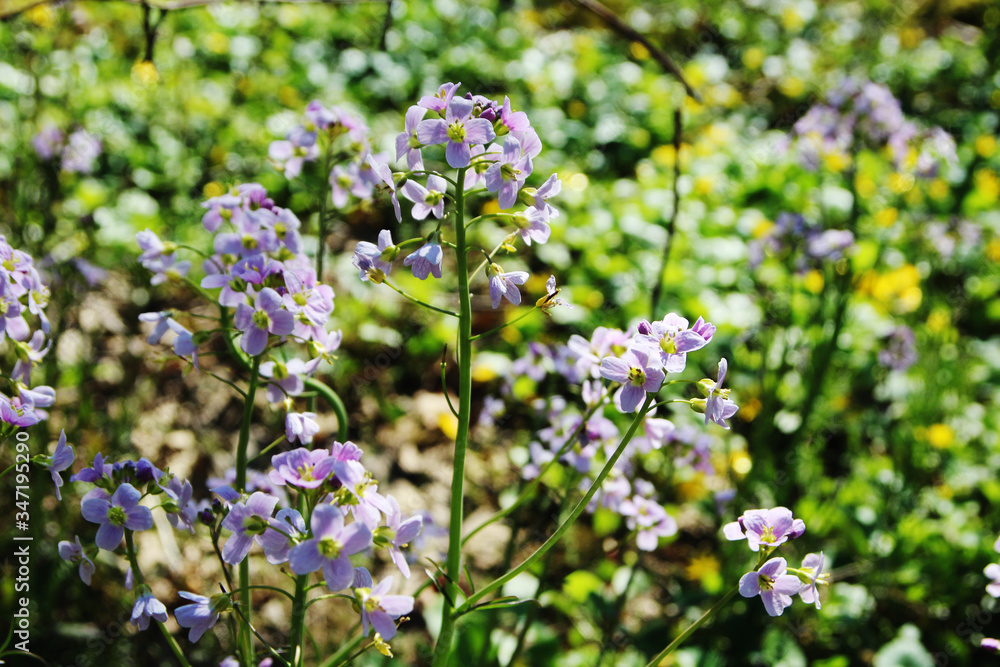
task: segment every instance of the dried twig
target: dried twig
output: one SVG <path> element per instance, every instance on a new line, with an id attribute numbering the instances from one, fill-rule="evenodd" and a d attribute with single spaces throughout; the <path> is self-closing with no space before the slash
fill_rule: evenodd
<path id="1" fill-rule="evenodd" d="M 697 101 L 701 102 L 700 96 L 686 80 L 681 70 L 668 55 L 642 34 L 627 24 L 611 10 L 597 0 L 570 0 L 575 4 L 590 11 L 599 17 L 613 30 L 626 39 L 637 42 L 646 48 L 652 56 L 666 71 L 674 76 L 683 86 L 687 94 Z"/>

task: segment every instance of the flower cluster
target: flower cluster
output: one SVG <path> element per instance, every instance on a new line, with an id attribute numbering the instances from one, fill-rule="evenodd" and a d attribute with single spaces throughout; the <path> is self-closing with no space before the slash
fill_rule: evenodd
<path id="1" fill-rule="evenodd" d="M 822 552 L 808 554 L 804 559 L 800 568 L 789 568 L 785 559 L 780 557 L 768 558 L 772 552 L 787 541 L 800 537 L 805 531 L 805 523 L 800 519 L 795 519 L 791 511 L 783 507 L 768 509 L 747 510 L 737 521 L 725 525 L 723 531 L 726 538 L 733 541 L 746 539 L 751 550 L 759 554 L 758 566 L 754 570 L 743 575 L 739 583 L 739 593 L 746 598 L 760 596 L 767 612 L 771 617 L 782 615 L 784 609 L 792 604 L 794 595 L 799 595 L 803 602 L 822 608 L 817 586 L 829 584 L 829 574 L 825 572 L 825 560 Z"/>
<path id="2" fill-rule="evenodd" d="M 496 208 L 500 213 L 484 215 L 514 224 L 514 229 L 501 246 L 513 252 L 515 239 L 521 238 L 526 245 L 546 242 L 551 234 L 550 222 L 560 212 L 547 201 L 560 192 L 561 184 L 557 176 L 552 173 L 539 188 L 525 186 L 533 171 L 533 160 L 541 151 L 542 145 L 525 112 L 513 110 L 508 97 L 500 102 L 475 94 L 458 95 L 460 84 L 446 83 L 433 95 L 425 96 L 406 111 L 403 131 L 396 137 L 396 161 L 406 164 L 406 171 L 393 173 L 387 160 L 371 155 L 367 157 L 372 172 L 378 175 L 380 190 L 389 192 L 397 222 L 403 222 L 399 196 L 412 203 L 411 216 L 417 222 L 432 216 L 439 221 L 430 235 L 393 244 L 388 229 L 380 232 L 378 245 L 362 241 L 356 247 L 352 263 L 359 269 L 361 279 L 381 283 L 390 271 L 393 262 L 405 246 L 420 244 L 416 250 L 405 257 L 403 262 L 419 280 L 442 276 L 443 244 L 440 221 L 444 218 L 446 200 L 453 199 L 456 183 L 439 172 L 425 170 L 425 152 L 429 147 L 443 146 L 446 164 L 462 174 L 462 192 L 471 192 L 478 188 L 496 196 Z M 488 252 L 486 264 L 492 308 L 497 309 L 504 299 L 516 306 L 521 303 L 520 287 L 529 279 L 525 271 L 505 271 Z M 525 209 L 503 214 L 521 202 Z M 546 309 L 554 303 L 539 306 Z"/>
<path id="3" fill-rule="evenodd" d="M 956 145 L 952 136 L 939 127 L 923 129 L 903 115 L 899 102 L 886 86 L 869 81 L 864 82 L 848 79 L 830 95 L 826 103 L 814 105 L 794 124 L 793 133 L 798 140 L 798 149 L 802 165 L 811 170 L 816 170 L 822 161 L 829 168 L 839 171 L 850 164 L 851 154 L 857 150 L 860 141 L 874 148 L 887 146 L 897 169 L 911 171 L 922 178 L 934 178 L 943 162 L 951 164 L 957 162 Z"/>
<path id="4" fill-rule="evenodd" d="M 794 266 L 796 271 L 803 272 L 827 261 L 837 261 L 855 244 L 854 234 L 850 230 L 828 229 L 808 221 L 801 214 L 783 213 L 759 237 L 749 243 L 749 258 L 751 267 L 757 267 L 762 263 L 766 254 L 773 255 Z"/>
<path id="5" fill-rule="evenodd" d="M 15 429 L 31 426 L 47 418 L 46 408 L 54 403 L 55 391 L 49 386 L 32 386 L 31 375 L 33 367 L 42 361 L 52 347 L 49 338 L 50 324 L 45 312 L 49 297 L 49 290 L 30 255 L 11 246 L 4 236 L 0 235 L 0 343 L 12 351 L 17 360 L 7 378 L 10 384 L 10 396 L 0 392 L 0 435 L 9 436 Z"/>
<path id="6" fill-rule="evenodd" d="M 513 394 L 515 380 L 526 377 L 539 383 L 551 374 L 578 386 L 587 414 L 580 414 L 559 394 L 542 403 L 541 415 L 547 424 L 529 445 L 529 459 L 522 469 L 524 479 L 533 479 L 555 461 L 583 476 L 579 487 L 588 488 L 621 441 L 625 432 L 599 409 L 612 400 L 620 413 L 636 413 L 648 394 L 658 393 L 669 375 L 685 371 L 688 353 L 698 351 L 712 341 L 716 328 L 700 318 L 693 324 L 673 312 L 656 322 L 644 321 L 629 331 L 598 326 L 589 340 L 574 334 L 567 343 L 549 347 L 536 343 L 529 344 L 527 355 L 512 362 L 503 393 Z M 692 426 L 677 427 L 671 420 L 658 416 L 654 407 L 642 419 L 643 435 L 632 438 L 587 509 L 605 508 L 621 515 L 630 530 L 637 530 L 637 545 L 641 550 L 654 551 L 660 537 L 669 537 L 677 532 L 677 524 L 663 506 L 652 482 L 637 476 L 645 467 L 640 457 L 661 449 L 675 454 L 675 464 L 707 473 L 715 472 L 709 459 L 713 437 Z M 723 358 L 716 382 L 706 378 L 696 384 L 703 397 L 684 400 L 697 414 L 726 428 L 738 408 L 722 385 L 729 366 Z M 498 399 L 485 406 L 479 423 L 488 424 L 503 411 L 503 402 Z"/>
<path id="7" fill-rule="evenodd" d="M 102 152 L 102 144 L 99 138 L 83 129 L 79 129 L 71 133 L 68 138 L 59 128 L 53 125 L 45 125 L 32 139 L 32 144 L 36 153 L 41 159 L 46 161 L 53 160 L 58 157 L 63 171 L 74 173 L 89 174 L 93 171 L 96 160 Z"/>
<path id="8" fill-rule="evenodd" d="M 276 357 L 260 364 L 270 402 L 287 405 L 286 429 L 303 444 L 309 443 L 318 430 L 311 414 L 292 411 L 290 398 L 299 395 L 322 361 L 331 361 L 341 342 L 341 332 L 327 330 L 334 307 L 334 290 L 320 281 L 308 257 L 304 254 L 299 219 L 289 210 L 276 206 L 262 186 L 254 183 L 237 185 L 228 192 L 204 202 L 203 227 L 213 234 L 213 253 L 201 264 L 205 274 L 199 287 L 215 292 L 216 303 L 224 309 L 233 309 L 232 323 L 240 334 L 239 347 L 252 358 L 293 339 L 304 343 L 308 351 L 307 359 Z M 141 264 L 153 273 L 152 283 L 186 279 L 192 262 L 178 260 L 178 244 L 162 240 L 149 229 L 137 234 Z M 171 311 L 143 313 L 139 318 L 154 325 L 147 342 L 156 345 L 169 330 L 175 334 L 173 351 L 198 366 L 198 347 L 204 340 L 177 322 Z"/>
<path id="9" fill-rule="evenodd" d="M 97 525 L 95 548 L 115 552 L 126 534 L 144 531 L 153 527 L 152 512 L 143 499 L 154 498 L 174 528 L 193 534 L 198 523 L 208 526 L 214 543 L 225 532 L 230 533 L 219 551 L 222 561 L 233 566 L 247 558 L 256 544 L 270 565 L 286 565 L 298 576 L 320 571 L 330 592 L 350 590 L 359 605 L 366 634 L 370 625 L 387 641 L 395 634 L 395 619 L 412 611 L 413 597 L 390 595 L 392 576 L 373 586 L 366 569 L 367 583 L 359 583 L 350 556 L 381 549 L 406 579 L 411 573 L 404 550 L 419 536 L 423 526 L 422 516 L 404 516 L 396 499 L 378 492 L 378 483 L 360 462 L 362 450 L 352 442 L 335 442 L 327 449 L 295 449 L 272 456 L 270 472 L 258 475 L 259 486 L 267 489 L 241 494 L 226 484 L 211 489 L 218 500 L 194 500 L 192 484 L 144 459 L 111 463 L 98 452 L 92 465 L 71 476 L 70 482 L 88 482 L 95 486 L 80 500 L 83 518 Z M 189 629 L 189 639 L 196 642 L 232 605 L 228 594 L 206 597 L 185 591 L 178 594 L 190 602 L 174 610 L 179 625 Z M 166 621 L 166 608 L 142 584 L 141 575 L 129 570 L 126 583 L 139 582 L 131 622 L 140 629 L 148 627 L 150 620 Z M 95 571 L 93 557 L 97 550 L 85 548 L 78 537 L 58 543 L 61 558 L 79 565 L 79 576 L 88 586 Z M 63 436 L 52 460 L 59 459 L 59 470 L 68 468 L 74 457 Z M 301 494 L 304 498 L 305 515 L 287 505 Z"/>

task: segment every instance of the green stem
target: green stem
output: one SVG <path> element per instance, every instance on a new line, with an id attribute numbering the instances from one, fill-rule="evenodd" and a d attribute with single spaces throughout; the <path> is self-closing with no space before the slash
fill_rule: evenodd
<path id="1" fill-rule="evenodd" d="M 446 571 L 451 581 L 446 584 L 448 591 L 442 610 L 442 620 L 433 658 L 433 667 L 443 667 L 449 663 L 455 622 L 451 601 L 455 601 L 460 592 L 457 582 L 461 576 L 461 558 L 464 488 L 464 471 L 470 424 L 472 379 L 472 317 L 464 204 L 464 191 L 465 169 L 459 169 L 456 179 L 456 211 L 455 236 L 458 283 L 458 292 L 460 307 L 457 337 L 459 373 L 459 414 L 454 456 L 450 506 L 449 543 L 446 561 Z"/>
<path id="2" fill-rule="evenodd" d="M 486 332 L 478 334 L 472 337 L 473 341 L 483 338 L 498 332 L 507 327 L 517 323 L 530 315 L 539 308 L 535 306 L 528 311 L 515 319 L 508 322 L 500 326 Z"/>
<path id="3" fill-rule="evenodd" d="M 134 590 L 138 591 L 144 584 L 144 578 L 138 565 L 137 561 L 132 532 L 129 530 L 125 530 L 126 553 L 129 561 L 135 582 Z M 191 667 L 179 646 L 175 640 L 162 622 L 156 621 L 156 623 L 171 649 L 180 663 L 184 667 Z"/>
<path id="4" fill-rule="evenodd" d="M 318 238 L 316 262 L 317 280 L 322 282 L 323 278 L 325 243 L 327 215 L 327 200 L 330 195 L 329 190 L 329 181 L 327 180 L 331 170 L 331 149 L 334 141 L 328 139 L 326 149 L 324 153 L 324 166 L 322 174 L 327 186 L 323 188 L 320 200 L 320 207 L 317 231 Z"/>
<path id="5" fill-rule="evenodd" d="M 301 667 L 304 663 L 303 642 L 306 612 L 308 608 L 306 601 L 309 575 L 300 575 L 295 578 L 295 591 L 292 606 L 291 624 L 290 631 L 291 663 L 292 667 Z M 307 516 L 307 502 L 304 493 L 300 493 L 297 502 L 298 511 Z"/>
<path id="6" fill-rule="evenodd" d="M 324 383 L 314 378 L 306 378 L 304 382 L 306 387 L 316 392 L 324 398 L 335 412 L 338 422 L 338 438 L 340 442 L 346 442 L 348 438 L 348 416 L 346 408 L 342 400 L 334 390 Z"/>
<path id="7" fill-rule="evenodd" d="M 500 510 L 465 536 L 462 541 L 463 545 L 479 532 L 493 523 L 505 517 L 532 497 L 535 491 L 550 468 L 558 463 L 563 455 L 574 445 L 587 422 L 599 408 L 603 406 L 609 395 L 605 393 L 599 402 L 590 408 L 575 430 L 556 454 L 541 469 L 538 474 L 520 493 L 514 502 L 505 508 Z"/>
<path id="8" fill-rule="evenodd" d="M 344 656 L 349 654 L 364 640 L 363 636 L 359 635 L 339 648 L 332 656 L 320 663 L 319 667 L 331 667 L 342 664 Z M 355 626 L 355 628 L 348 634 L 352 634 L 357 630 L 359 626 Z"/>
<path id="9" fill-rule="evenodd" d="M 718 601 L 697 620 L 687 628 L 666 647 L 650 661 L 646 667 L 656 667 L 668 655 L 678 648 L 699 628 L 710 619 L 737 594 L 740 587 L 736 586 L 729 591 L 725 596 Z"/>
<path id="10" fill-rule="evenodd" d="M 259 371 L 262 355 L 258 355 L 252 358 L 249 385 L 246 396 L 237 449 L 236 462 L 236 488 L 241 493 L 246 491 L 247 451 L 255 396 L 259 380 Z M 244 608 L 242 616 L 245 622 L 240 624 L 238 641 L 240 646 L 244 665 L 251 667 L 253 659 L 253 638 L 249 626 L 251 622 L 251 611 L 249 573 L 249 558 L 244 558 L 239 567 L 240 603 Z"/>
<path id="11" fill-rule="evenodd" d="M 556 544 L 584 511 L 605 480 L 624 451 L 653 403 L 656 394 L 649 394 L 617 448 L 608 460 L 587 492 L 553 534 L 539 548 L 520 564 L 512 570 L 480 589 L 455 611 L 456 616 L 469 611 L 478 602 L 486 596 L 495 591 L 530 567 Z"/>

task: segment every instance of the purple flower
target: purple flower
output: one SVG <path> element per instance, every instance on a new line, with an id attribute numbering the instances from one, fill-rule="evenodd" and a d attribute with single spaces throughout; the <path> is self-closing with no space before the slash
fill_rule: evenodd
<path id="1" fill-rule="evenodd" d="M 62 148 L 65 141 L 65 134 L 54 125 L 45 125 L 32 139 L 32 143 L 35 150 L 39 157 L 43 160 L 51 160 Z"/>
<path id="2" fill-rule="evenodd" d="M 191 601 L 191 603 L 177 608 L 174 613 L 179 626 L 190 629 L 188 637 L 189 641 L 196 642 L 218 621 L 220 611 L 228 607 L 228 601 L 223 594 L 210 598 L 185 591 L 180 591 L 179 595 L 183 598 Z"/>
<path id="3" fill-rule="evenodd" d="M 397 222 L 401 222 L 401 214 L 400 205 L 398 199 L 398 193 L 391 169 L 385 162 L 376 162 L 373 156 L 369 154 L 366 159 L 368 164 L 381 181 L 391 192 L 391 202 L 393 206 Z"/>
<path id="4" fill-rule="evenodd" d="M 443 177 L 432 173 L 428 178 L 426 188 L 413 180 L 406 181 L 400 190 L 405 198 L 414 203 L 412 215 L 415 220 L 424 220 L 428 214 L 433 214 L 436 218 L 441 219 L 444 213 L 444 201 L 447 185 Z"/>
<path id="5" fill-rule="evenodd" d="M 504 297 L 515 306 L 521 304 L 521 295 L 517 286 L 525 283 L 529 276 L 528 272 L 520 271 L 505 273 L 497 263 L 491 263 L 490 268 L 490 293 L 492 301 L 492 308 L 497 309 Z"/>
<path id="6" fill-rule="evenodd" d="M 986 650 L 992 653 L 1000 652 L 1000 639 L 992 638 L 986 638 L 984 637 L 981 641 L 981 647 Z"/>
<path id="7" fill-rule="evenodd" d="M 169 255 L 176 251 L 176 244 L 168 242 L 163 242 L 152 230 L 148 229 L 136 234 L 136 241 L 138 246 L 144 252 L 139 256 L 139 260 L 145 267 L 147 262 L 159 259 L 165 255 Z"/>
<path id="8" fill-rule="evenodd" d="M 635 495 L 633 498 L 622 501 L 618 508 L 618 513 L 627 518 L 627 524 L 630 530 L 638 528 L 637 545 L 640 550 L 651 551 L 656 549 L 659 537 L 668 537 L 676 534 L 678 527 L 676 521 L 668 515 L 662 506 L 650 499 Z"/>
<path id="9" fill-rule="evenodd" d="M 420 150 L 421 145 L 416 135 L 417 127 L 426 114 L 427 108 L 415 104 L 406 111 L 404 122 L 404 131 L 397 136 L 395 141 L 397 161 L 406 157 L 407 165 L 410 170 L 423 170 L 422 156 Z"/>
<path id="10" fill-rule="evenodd" d="M 190 534 L 194 535 L 194 523 L 201 509 L 208 506 L 206 500 L 204 506 L 192 501 L 193 487 L 189 481 L 183 480 L 175 475 L 171 475 L 165 488 L 161 483 L 160 487 L 173 503 L 174 507 L 165 504 L 164 508 L 167 513 L 168 522 L 176 529 L 185 528 Z"/>
<path id="11" fill-rule="evenodd" d="M 498 202 L 501 210 L 508 209 L 516 203 L 518 192 L 525 180 L 531 173 L 533 168 L 530 158 L 522 153 L 520 143 L 513 135 L 508 135 L 505 140 L 500 159 L 492 164 L 487 170 L 484 176 L 485 184 L 488 191 L 492 193 L 499 193 Z"/>
<path id="12" fill-rule="evenodd" d="M 22 314 L 23 308 L 18 298 L 9 285 L 0 285 L 0 324 L 0 344 L 4 340 L 6 335 L 17 341 L 22 341 L 29 337 L 30 329 Z"/>
<path id="13" fill-rule="evenodd" d="M 270 564 L 277 565 L 288 561 L 289 556 L 292 545 L 290 538 L 298 541 L 305 536 L 306 530 L 305 523 L 301 515 L 297 510 L 289 509 L 281 509 L 276 515 L 269 528 L 258 538 L 258 542 L 264 551 L 266 559 Z"/>
<path id="14" fill-rule="evenodd" d="M 652 350 L 639 346 L 634 346 L 625 351 L 620 358 L 609 356 L 602 359 L 600 365 L 600 373 L 603 378 L 624 384 L 615 396 L 615 401 L 621 411 L 627 413 L 636 411 L 647 393 L 654 393 L 658 392 L 665 377 L 659 359 Z"/>
<path id="15" fill-rule="evenodd" d="M 430 273 L 436 278 L 441 278 L 441 266 L 443 255 L 441 247 L 437 242 L 429 242 L 422 246 L 416 251 L 407 256 L 404 260 L 404 266 L 412 266 L 413 275 L 420 280 L 425 280 Z"/>
<path id="16" fill-rule="evenodd" d="M 307 488 L 311 489 L 320 487 L 333 471 L 336 460 L 324 449 L 309 450 L 303 447 L 276 455 L 272 459 L 273 470 L 268 475 L 272 482 L 279 485 L 289 484 L 299 488 Z"/>
<path id="17" fill-rule="evenodd" d="M 896 371 L 904 372 L 917 361 L 917 356 L 914 331 L 906 325 L 900 325 L 893 330 L 885 341 L 884 346 L 878 353 L 878 361 L 881 365 Z"/>
<path id="18" fill-rule="evenodd" d="M 79 562 L 79 576 L 84 583 L 89 586 L 95 569 L 94 563 L 85 553 L 81 544 L 79 536 L 75 536 L 75 543 L 67 541 L 60 541 L 58 544 L 58 552 L 61 558 L 69 562 Z"/>
<path id="19" fill-rule="evenodd" d="M 72 133 L 62 151 L 62 168 L 65 172 L 88 174 L 93 170 L 94 163 L 102 151 L 101 141 L 94 135 L 81 129 Z"/>
<path id="20" fill-rule="evenodd" d="M 0 421 L 22 428 L 34 425 L 40 422 L 44 417 L 44 413 L 36 412 L 31 405 L 25 404 L 19 397 L 9 398 L 0 394 Z"/>
<path id="21" fill-rule="evenodd" d="M 390 230 L 383 230 L 379 233 L 377 245 L 364 241 L 358 242 L 351 262 L 359 271 L 361 280 L 370 280 L 372 271 L 380 271 L 384 274 L 388 274 L 391 269 L 391 263 L 398 253 L 396 246 L 392 242 Z"/>
<path id="22" fill-rule="evenodd" d="M 558 195 L 561 191 L 561 182 L 558 178 L 557 174 L 552 174 L 545 182 L 542 186 L 537 189 L 531 188 L 525 188 L 522 192 L 523 196 L 530 197 L 532 206 L 529 211 L 533 210 L 537 211 L 543 220 L 547 222 L 551 219 L 559 216 L 559 211 L 554 207 L 547 203 L 548 199 Z"/>
<path id="23" fill-rule="evenodd" d="M 371 544 L 371 532 L 363 523 L 355 522 L 345 527 L 343 514 L 336 505 L 322 504 L 314 509 L 310 522 L 312 537 L 291 549 L 289 556 L 289 565 L 296 574 L 303 575 L 322 569 L 327 586 L 332 591 L 338 591 L 348 587 L 353 580 L 354 572 L 349 556 L 364 550 Z"/>
<path id="24" fill-rule="evenodd" d="M 57 500 L 61 501 L 61 488 L 64 483 L 59 473 L 72 465 L 75 459 L 73 447 L 66 444 L 66 438 L 65 431 L 62 430 L 56 449 L 51 458 L 45 465 L 49 468 L 52 479 L 55 485 L 56 490 Z"/>
<path id="25" fill-rule="evenodd" d="M 468 167 L 471 161 L 471 145 L 490 143 L 496 136 L 490 121 L 483 118 L 471 118 L 475 102 L 465 98 L 453 97 L 446 107 L 444 119 L 431 119 L 421 121 L 417 127 L 417 137 L 422 145 L 433 145 L 447 143 L 445 152 L 447 164 L 454 168 Z"/>
<path id="26" fill-rule="evenodd" d="M 723 357 L 719 362 L 718 371 L 718 380 L 711 385 L 705 404 L 705 420 L 706 426 L 711 420 L 728 430 L 730 428 L 725 420 L 730 418 L 738 411 L 738 407 L 729 397 L 729 390 L 721 388 L 728 369 L 728 361 Z"/>
<path id="27" fill-rule="evenodd" d="M 405 558 L 400 549 L 406 546 L 418 536 L 422 528 L 423 522 L 421 516 L 414 516 L 404 521 L 398 503 L 394 497 L 390 495 L 387 499 L 390 509 L 386 516 L 386 526 L 378 527 L 374 532 L 374 542 L 376 546 L 386 546 L 389 550 L 391 559 L 405 578 L 409 578 L 410 570 Z"/>
<path id="28" fill-rule="evenodd" d="M 90 522 L 100 524 L 95 540 L 98 547 L 110 551 L 118 547 L 124 535 L 124 530 L 141 531 L 152 528 L 153 522 L 150 509 L 138 504 L 142 494 L 130 484 L 125 483 L 118 487 L 110 499 L 92 498 L 83 502 L 81 508 L 83 517 Z"/>
<path id="29" fill-rule="evenodd" d="M 799 592 L 800 582 L 797 576 L 786 574 L 787 566 L 784 558 L 773 558 L 766 562 L 758 571 L 746 573 L 740 580 L 739 591 L 743 597 L 750 598 L 760 595 L 768 614 L 773 617 L 782 615 L 784 608 L 792 604 L 792 596 Z"/>
<path id="30" fill-rule="evenodd" d="M 644 323 L 640 330 L 646 329 L 648 333 L 640 333 L 641 336 L 654 345 L 658 346 L 663 369 L 669 373 L 678 373 L 683 371 L 686 365 L 686 353 L 700 349 L 710 342 L 715 332 L 716 328 L 699 317 L 694 326 L 689 328 L 688 320 L 674 313 L 669 313 L 663 320 L 651 323 Z"/>
<path id="31" fill-rule="evenodd" d="M 285 335 L 291 334 L 295 326 L 293 313 L 282 308 L 282 300 L 276 291 L 270 288 L 265 288 L 256 296 L 254 308 L 242 303 L 237 306 L 234 319 L 235 326 L 243 332 L 241 347 L 243 351 L 252 356 L 260 355 L 267 345 L 268 334 Z"/>
<path id="32" fill-rule="evenodd" d="M 827 584 L 829 580 L 829 574 L 823 572 L 824 564 L 823 552 L 807 554 L 803 561 L 802 566 L 799 570 L 799 575 L 803 580 L 803 585 L 799 593 L 802 600 L 807 603 L 814 603 L 817 609 L 822 609 L 816 584 Z"/>
<path id="33" fill-rule="evenodd" d="M 317 416 L 316 413 L 308 412 L 300 413 L 288 412 L 285 420 L 286 436 L 290 443 L 297 440 L 303 445 L 311 443 L 315 435 L 319 432 L 320 428 L 318 424 L 315 420 Z"/>
<path id="34" fill-rule="evenodd" d="M 391 508 L 386 498 L 377 492 L 377 484 L 365 470 L 363 466 L 355 460 L 343 460 L 343 453 L 334 468 L 337 478 L 357 502 L 350 504 L 350 509 L 356 520 L 360 521 L 366 525 L 370 531 L 375 530 L 381 519 L 381 513 L 388 513 Z M 333 454 L 337 458 L 337 451 Z"/>
<path id="35" fill-rule="evenodd" d="M 1000 564 L 992 563 L 984 567 L 984 574 L 993 581 L 985 587 L 988 594 L 995 598 L 1000 598 Z"/>
<path id="36" fill-rule="evenodd" d="M 461 84 L 448 82 L 441 85 L 435 95 L 430 95 L 422 96 L 418 103 L 419 106 L 435 112 L 440 112 L 445 110 L 453 98 L 457 90 Z"/>
<path id="37" fill-rule="evenodd" d="M 167 611 L 165 605 L 157 599 L 150 593 L 146 593 L 138 598 L 134 605 L 130 621 L 135 626 L 141 631 L 148 630 L 150 619 L 163 623 L 167 621 Z"/>
<path id="38" fill-rule="evenodd" d="M 101 452 L 96 452 L 94 458 L 93 463 L 91 467 L 83 469 L 70 477 L 70 482 L 82 481 L 92 483 L 97 483 L 106 475 L 109 479 L 113 472 L 113 467 L 110 463 L 106 463 Z"/>
<path id="39" fill-rule="evenodd" d="M 297 126 L 287 133 L 286 140 L 272 142 L 269 147 L 269 158 L 274 161 L 279 171 L 283 171 L 286 177 L 290 180 L 296 178 L 300 173 L 305 162 L 315 160 L 319 154 L 319 149 L 316 143 L 317 137 L 316 133 L 308 131 L 301 126 Z"/>
<path id="40" fill-rule="evenodd" d="M 763 509 L 747 510 L 737 521 L 726 524 L 723 529 L 726 538 L 732 541 L 747 539 L 751 550 L 757 552 L 762 546 L 769 549 L 779 546 L 788 540 L 798 538 L 805 530 L 805 523 L 800 519 L 793 519 L 792 511 L 784 507 L 778 507 L 768 510 Z"/>
<path id="41" fill-rule="evenodd" d="M 527 131 L 530 127 L 530 123 L 526 113 L 522 111 L 514 112 L 512 111 L 509 97 L 505 96 L 500 115 L 501 125 L 506 128 L 506 131 Z"/>
<path id="42" fill-rule="evenodd" d="M 396 635 L 396 628 L 395 619 L 413 611 L 414 601 L 413 596 L 391 595 L 386 594 L 392 587 L 393 577 L 389 576 L 373 588 L 363 587 L 356 588 L 354 592 L 361 611 L 363 634 L 367 637 L 372 626 L 385 642 L 390 640 Z"/>
<path id="43" fill-rule="evenodd" d="M 255 537 L 262 535 L 270 525 L 271 515 L 279 499 L 273 496 L 257 491 L 250 495 L 245 504 L 241 502 L 235 503 L 222 523 L 222 527 L 230 530 L 233 534 L 227 541 L 222 550 L 222 557 L 225 562 L 234 565 L 240 563 L 248 554 Z"/>

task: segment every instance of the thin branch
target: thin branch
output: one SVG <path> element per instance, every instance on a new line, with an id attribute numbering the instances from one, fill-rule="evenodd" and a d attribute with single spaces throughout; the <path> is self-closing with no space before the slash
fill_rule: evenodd
<path id="1" fill-rule="evenodd" d="M 674 76 L 683 86 L 687 94 L 698 102 L 702 101 L 700 96 L 686 80 L 681 70 L 667 54 L 656 46 L 645 36 L 627 24 L 610 9 L 596 0 L 570 0 L 575 4 L 590 11 L 599 17 L 614 31 L 628 40 L 638 42 L 646 48 L 652 56 L 666 71 Z"/>

